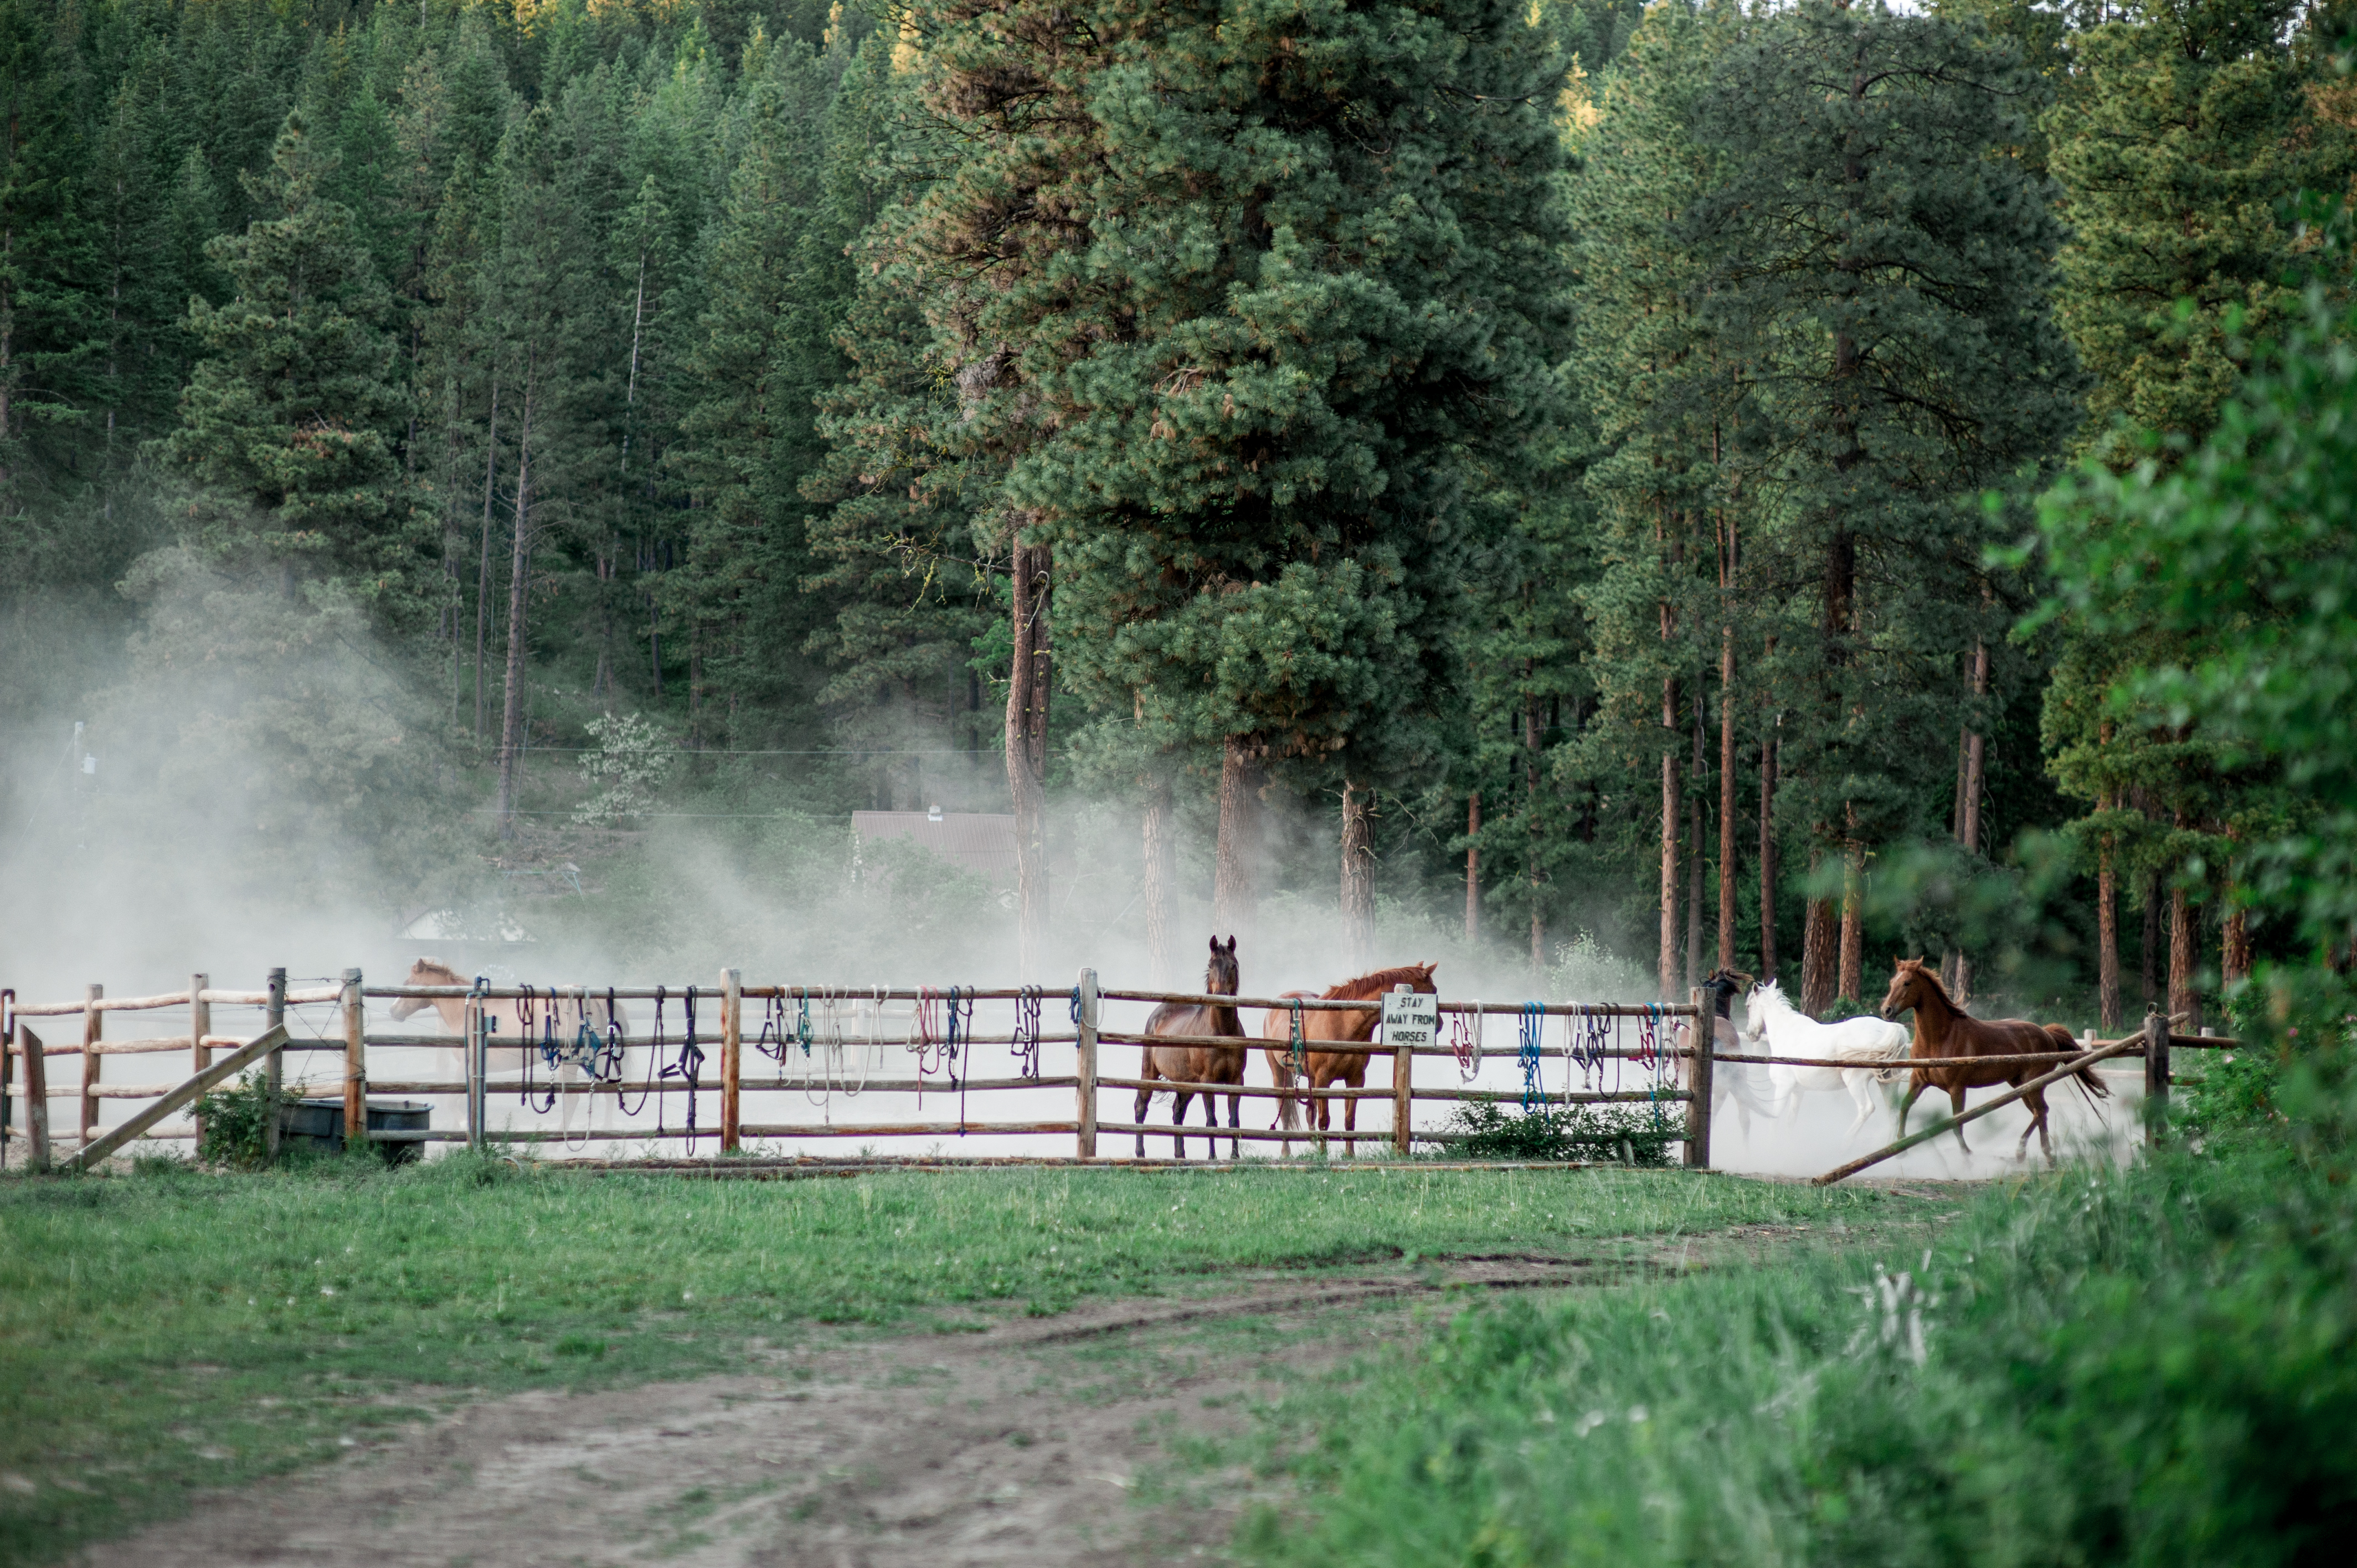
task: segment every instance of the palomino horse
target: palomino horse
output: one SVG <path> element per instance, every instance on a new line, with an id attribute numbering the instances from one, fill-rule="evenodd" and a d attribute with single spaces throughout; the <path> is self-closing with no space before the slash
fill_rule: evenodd
<path id="1" fill-rule="evenodd" d="M 518 999 L 485 997 L 479 1003 L 489 1025 L 494 1025 L 485 1053 L 485 1073 L 519 1072 L 524 1068 L 528 1049 L 536 1050 L 544 1017 L 554 1015 L 558 1040 L 573 1044 L 586 1018 L 591 1031 L 602 1037 L 609 1022 L 627 1032 L 627 1012 L 619 1001 L 609 1004 L 604 997 L 552 988 L 549 996 L 539 1004 L 528 1029 Z M 402 1022 L 431 1007 L 451 1034 L 464 1037 L 468 1003 L 465 997 L 403 998 L 390 1009 L 392 1019 Z M 424 957 L 414 960 L 404 986 L 468 987 L 471 983 L 436 958 Z M 565 1124 L 570 1128 L 572 1101 L 589 1079 L 576 1065 L 569 1062 L 559 1069 L 554 1087 L 565 1091 Z M 619 1109 L 610 1100 L 602 1109 Z M 463 1047 L 458 1051 L 463 1077 Z"/>
<path id="2" fill-rule="evenodd" d="M 1958 1008 L 1923 960 L 1895 960 L 1895 973 L 1880 1010 L 1885 1018 L 1910 1008 L 1914 1009 L 1913 1056 L 1955 1059 L 1955 1065 L 1914 1067 L 1910 1088 L 1899 1112 L 1899 1135 L 1904 1138 L 1907 1112 L 1928 1087 L 1946 1090 L 1955 1116 L 1964 1114 L 1968 1089 L 2018 1084 L 2051 1070 L 2052 1065 L 1974 1065 L 1972 1058 L 2078 1050 L 2079 1045 L 2065 1026 L 2018 1020 L 1978 1020 Z M 2036 1130 L 2050 1165 L 2054 1165 L 2043 1090 L 2022 1096 L 2033 1117 L 2018 1144 L 2015 1159 L 2024 1158 L 2030 1131 Z M 2092 1100 L 2108 1096 L 2108 1088 L 2087 1068 L 2080 1068 L 2072 1079 Z M 1970 1152 L 1960 1126 L 1953 1128 L 1960 1146 Z"/>
<path id="3" fill-rule="evenodd" d="M 1354 1090 L 1363 1088 L 1371 1054 L 1367 1051 L 1318 1051 L 1308 1042 L 1362 1045 L 1371 1040 L 1381 1017 L 1378 1010 L 1305 1010 L 1300 1018 L 1305 1045 L 1303 1067 L 1312 1090 L 1328 1088 L 1339 1081 Z M 1437 964 L 1427 963 L 1382 970 L 1341 983 L 1322 993 L 1321 1000 L 1373 1000 L 1403 984 L 1422 994 L 1437 993 L 1432 977 Z M 1261 1038 L 1279 1043 L 1264 1048 L 1275 1085 L 1288 1092 L 1297 1087 L 1290 1047 L 1292 1015 L 1289 1009 L 1270 1009 L 1265 1015 Z M 1279 1097 L 1280 1125 L 1289 1132 L 1301 1124 L 1298 1099 L 1309 1099 L 1317 1130 L 1325 1133 L 1330 1126 L 1330 1101 L 1287 1092 Z M 1343 1100 L 1346 1138 L 1355 1132 L 1356 1099 Z M 1285 992 L 1283 997 L 1310 999 L 1310 992 Z M 1395 1058 L 1392 1069 L 1396 1075 L 1405 1065 Z M 1346 1151 L 1355 1155 L 1355 1144 L 1346 1142 Z"/>
<path id="4" fill-rule="evenodd" d="M 1819 1022 L 1794 1007 L 1772 980 L 1756 986 L 1747 1000 L 1748 1019 L 1742 1036 L 1750 1043 L 1765 1043 L 1770 1055 L 1856 1062 L 1857 1067 L 1814 1068 L 1777 1065 L 1767 1069 L 1773 1108 L 1780 1114 L 1804 1092 L 1843 1090 L 1849 1094 L 1857 1113 L 1847 1133 L 1854 1134 L 1871 1117 L 1878 1100 L 1877 1085 L 1895 1070 L 1883 1064 L 1909 1054 L 1909 1037 L 1905 1028 L 1872 1016 L 1857 1016 L 1829 1024 Z"/>
<path id="5" fill-rule="evenodd" d="M 1722 1061 L 1714 1068 L 1713 1119 L 1733 1101 L 1743 1134 L 1748 1139 L 1753 1116 L 1772 1117 L 1776 1111 L 1775 1101 L 1763 1069 L 1752 1064 Z M 1724 968 L 1712 973 L 1701 987 L 1712 1004 L 1713 1045 L 1717 1055 L 1743 1054 L 1743 1040 L 1730 1017 L 1732 999 L 1755 983 L 1750 975 Z M 1691 1049 L 1694 1040 L 1690 1021 L 1680 1019 L 1674 1032 L 1674 1043 L 1682 1049 Z M 1689 1057 L 1685 1075 L 1690 1085 L 1693 1069 Z"/>
<path id="6" fill-rule="evenodd" d="M 1159 1045 L 1144 1047 L 1141 1079 L 1189 1083 L 1242 1084 L 1246 1053 L 1244 1031 L 1232 1005 L 1165 1003 L 1149 1018 L 1143 1032 L 1148 1036 L 1233 1036 L 1237 1045 Z M 1232 935 L 1224 945 L 1211 938 L 1204 993 L 1231 997 L 1238 993 L 1240 972 Z M 1183 1130 L 1187 1110 L 1197 1090 L 1174 1089 L 1174 1126 Z M 1143 1126 L 1154 1090 L 1142 1088 L 1137 1094 L 1135 1122 Z M 1218 1122 L 1213 1093 L 1203 1090 L 1207 1126 L 1216 1130 Z M 1228 1096 L 1230 1129 L 1239 1126 L 1241 1096 Z M 1173 1138 L 1178 1158 L 1184 1159 L 1185 1138 L 1181 1130 Z M 1136 1136 L 1136 1155 L 1145 1157 L 1145 1133 Z M 1231 1159 L 1239 1157 L 1239 1140 L 1231 1137 Z M 1216 1139 L 1206 1139 L 1211 1156 L 1216 1159 Z"/>

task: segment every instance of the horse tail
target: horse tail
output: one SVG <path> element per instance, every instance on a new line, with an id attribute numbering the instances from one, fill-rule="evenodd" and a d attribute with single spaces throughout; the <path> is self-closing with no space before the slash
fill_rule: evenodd
<path id="1" fill-rule="evenodd" d="M 2109 1089 L 2094 1072 L 2093 1065 L 2080 1067 L 2070 1079 L 2086 1099 L 2092 1111 L 2095 1100 L 2111 1097 Z M 2048 1036 L 2063 1050 L 2078 1050 L 2081 1043 L 2072 1036 L 2067 1028 L 2058 1025 L 2044 1026 Z"/>

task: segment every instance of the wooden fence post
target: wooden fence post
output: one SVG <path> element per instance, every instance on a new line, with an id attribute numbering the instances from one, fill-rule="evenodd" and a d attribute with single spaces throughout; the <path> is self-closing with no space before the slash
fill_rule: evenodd
<path id="1" fill-rule="evenodd" d="M 1408 1155 L 1411 1143 L 1413 1054 L 1409 1048 L 1394 1046 L 1393 1056 L 1394 1144 L 1395 1153 L 1403 1158 Z M 1409 992 L 1413 988 L 1403 983 L 1394 990 Z"/>
<path id="2" fill-rule="evenodd" d="M 283 1050 L 274 1049 L 265 1057 L 264 1078 L 269 1108 L 264 1128 L 265 1157 L 274 1164 L 281 1148 L 283 1111 L 282 1104 L 284 1076 Z M 283 1026 L 285 1021 L 286 976 L 284 967 L 272 968 L 267 972 L 264 1031 L 265 1035 Z"/>
<path id="3" fill-rule="evenodd" d="M 98 1117 L 98 1099 L 94 1092 L 99 1084 L 102 1058 L 95 1049 L 102 1035 L 103 1015 L 95 1004 L 102 998 L 103 987 L 94 983 L 87 987 L 81 1058 L 81 1095 L 80 1122 L 80 1143 L 86 1146 L 93 1137 Z"/>
<path id="4" fill-rule="evenodd" d="M 2166 1015 L 2150 1011 L 2144 1021 L 2146 1101 L 2144 1109 L 2148 1141 L 2157 1141 L 2165 1134 L 2169 1089 L 2170 1021 Z"/>
<path id="5" fill-rule="evenodd" d="M 1076 1028 L 1077 1042 L 1078 1157 L 1088 1160 L 1096 1157 L 1099 1003 L 1097 973 L 1092 968 L 1082 968 L 1079 974 L 1080 1015 Z"/>
<path id="6" fill-rule="evenodd" d="M 366 1097 L 367 1074 L 363 998 L 361 994 L 361 971 L 356 967 L 343 971 L 341 1000 L 345 1039 L 344 1128 L 347 1145 L 367 1142 Z"/>
<path id="7" fill-rule="evenodd" d="M 210 1032 L 210 1004 L 205 1000 L 202 993 L 209 984 L 209 977 L 202 973 L 193 973 L 189 980 L 191 1043 L 190 1077 L 200 1074 L 210 1065 L 211 1054 L 204 1040 Z M 201 1149 L 204 1121 L 202 1115 L 191 1115 L 197 1137 L 192 1149 Z"/>
<path id="8" fill-rule="evenodd" d="M 29 1142 L 28 1171 L 38 1173 L 48 1170 L 50 1164 L 48 1092 L 46 1078 L 45 1046 L 41 1039 L 19 1020 L 14 1028 L 23 1055 L 27 1127 Z"/>
<path id="9" fill-rule="evenodd" d="M 484 1084 L 488 1046 L 487 1010 L 480 996 L 470 996 L 466 1005 L 464 1036 L 465 1127 L 468 1148 L 479 1152 L 483 1146 L 486 1095 Z"/>
<path id="10" fill-rule="evenodd" d="M 740 1111 L 742 995 L 740 970 L 730 968 L 721 971 L 723 995 L 721 1070 L 721 1148 L 723 1155 L 737 1153 L 739 1147 Z"/>
<path id="11" fill-rule="evenodd" d="M 1688 993 L 1695 1011 L 1689 1036 L 1693 1049 L 1687 1079 L 1691 1095 L 1688 1107 L 1684 1163 L 1689 1168 L 1710 1169 L 1715 1065 L 1715 1018 L 1705 1002 L 1705 992 L 1696 988 Z"/>

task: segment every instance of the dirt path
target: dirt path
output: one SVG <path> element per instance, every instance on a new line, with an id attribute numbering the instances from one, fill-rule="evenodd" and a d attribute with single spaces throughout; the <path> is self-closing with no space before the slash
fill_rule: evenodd
<path id="1" fill-rule="evenodd" d="M 343 1465 L 216 1500 L 186 1518 L 93 1551 L 89 1562 L 146 1568 L 275 1564 L 528 1568 L 644 1563 L 852 1568 L 982 1564 L 1109 1565 L 1222 1558 L 1246 1499 L 1239 1487 L 1189 1487 L 1197 1501 L 1138 1500 L 1168 1468 L 1165 1448 L 1175 1438 L 1232 1433 L 1289 1379 L 1405 1331 L 1411 1303 L 1470 1290 L 1562 1287 L 1627 1276 L 1628 1263 L 1532 1257 L 1469 1259 L 1324 1276 L 1247 1279 L 1212 1296 L 1098 1304 L 1044 1322 L 1006 1323 L 985 1331 L 816 1343 L 766 1354 L 744 1374 L 594 1394 L 533 1393 L 475 1406 L 357 1454 Z"/>
<path id="2" fill-rule="evenodd" d="M 131 1568 L 223 1568 L 298 1563 L 307 1568 L 611 1568 L 660 1562 L 706 1568 L 945 1568 L 1017 1563 L 1056 1568 L 1222 1560 L 1253 1493 L 1251 1478 L 1171 1462 L 1173 1444 L 1241 1432 L 1255 1405 L 1355 1353 L 1413 1333 L 1412 1306 L 1453 1306 L 1475 1293 L 1603 1285 L 1643 1273 L 1754 1264 L 1786 1245 L 1914 1243 L 1953 1212 L 1857 1230 L 1803 1225 L 1745 1225 L 1675 1240 L 1605 1244 L 1587 1256 L 1496 1255 L 1371 1265 L 1335 1273 L 1229 1274 L 1197 1294 L 1092 1304 L 1048 1320 L 995 1321 L 976 1331 L 860 1338 L 828 1332 L 753 1357 L 741 1374 L 594 1393 L 537 1392 L 466 1407 L 437 1423 L 358 1450 L 344 1465 L 219 1498 L 180 1520 L 92 1550 L 84 1562 Z"/>

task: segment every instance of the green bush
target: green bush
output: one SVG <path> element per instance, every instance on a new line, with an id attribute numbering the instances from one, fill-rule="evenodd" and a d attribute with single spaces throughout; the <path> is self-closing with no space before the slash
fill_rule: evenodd
<path id="1" fill-rule="evenodd" d="M 1669 1146 L 1683 1137 L 1683 1127 L 1658 1106 L 1541 1106 L 1524 1111 L 1501 1096 L 1465 1101 L 1444 1130 L 1462 1136 L 1437 1147 L 1463 1158 L 1543 1161 L 1599 1161 L 1656 1166 L 1670 1165 Z"/>
<path id="2" fill-rule="evenodd" d="M 199 1096 L 194 1109 L 203 1129 L 197 1151 L 199 1163 L 242 1170 L 263 1169 L 271 1163 L 265 1134 L 277 1104 L 292 1105 L 296 1097 L 283 1090 L 274 1097 L 263 1074 L 248 1073 L 228 1087 Z"/>

